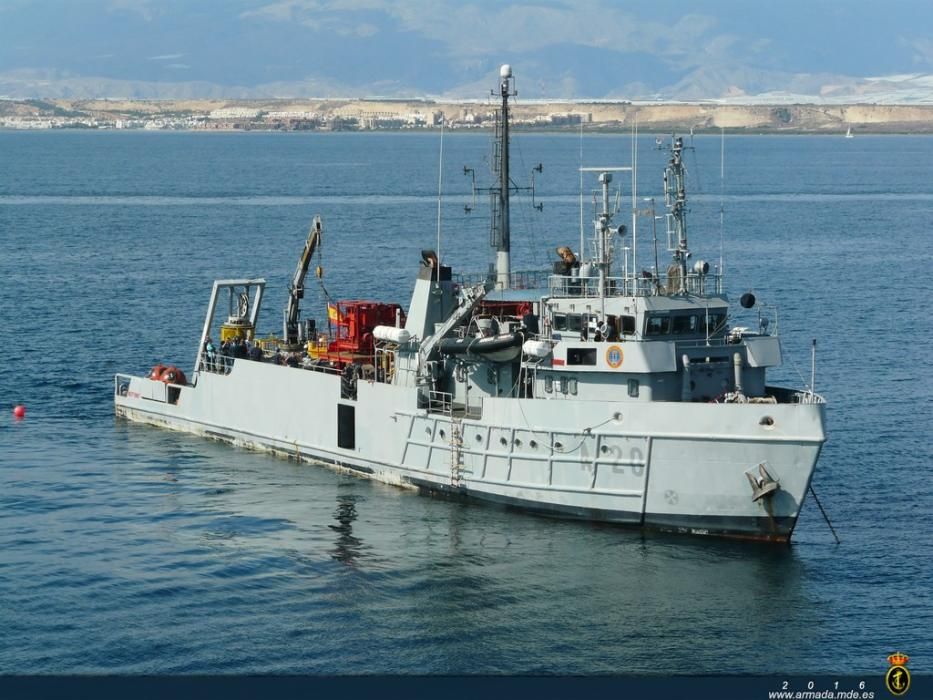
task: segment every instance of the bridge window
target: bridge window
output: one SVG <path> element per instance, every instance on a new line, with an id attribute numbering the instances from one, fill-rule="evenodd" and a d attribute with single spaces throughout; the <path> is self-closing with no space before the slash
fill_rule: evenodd
<path id="1" fill-rule="evenodd" d="M 553 329 L 556 331 L 580 332 L 583 326 L 583 316 L 580 314 L 575 314 L 555 313 L 553 316 Z"/>
<path id="2" fill-rule="evenodd" d="M 645 336 L 652 336 L 666 335 L 670 333 L 671 325 L 671 318 L 668 316 L 655 315 L 647 317 L 646 321 Z"/>
<path id="3" fill-rule="evenodd" d="M 634 334 L 636 326 L 636 320 L 634 316 L 622 315 L 624 316 L 620 316 L 621 328 L 621 334 Z"/>
<path id="4" fill-rule="evenodd" d="M 707 333 L 712 334 L 720 329 L 725 321 L 725 315 L 721 313 L 709 314 L 709 322 L 707 330 L 706 314 L 651 315 L 647 317 L 645 325 L 645 336 L 678 335 L 698 335 Z"/>
<path id="5" fill-rule="evenodd" d="M 672 317 L 672 333 L 681 335 L 688 334 L 696 334 L 699 328 L 698 317 L 695 315 L 681 315 Z"/>

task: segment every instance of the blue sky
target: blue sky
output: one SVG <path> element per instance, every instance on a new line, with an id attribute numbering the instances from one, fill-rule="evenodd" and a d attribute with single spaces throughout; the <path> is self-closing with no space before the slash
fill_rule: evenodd
<path id="1" fill-rule="evenodd" d="M 928 0 L 849 1 L 783 0 L 779 3 L 728 0 L 691 2 L 676 0 L 537 0 L 526 2 L 415 0 L 213 0 L 0 0 L 0 75 L 33 73 L 54 80 L 83 79 L 174 84 L 197 82 L 227 88 L 312 94 L 455 95 L 484 94 L 499 63 L 512 63 L 525 97 L 618 97 L 664 93 L 690 83 L 710 92 L 734 85 L 746 91 L 775 89 L 800 77 L 820 76 L 815 82 L 910 73 L 933 73 L 933 4 Z"/>

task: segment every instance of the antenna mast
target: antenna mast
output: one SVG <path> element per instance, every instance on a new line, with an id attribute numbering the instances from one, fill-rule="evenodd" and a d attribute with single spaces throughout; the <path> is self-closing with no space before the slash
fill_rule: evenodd
<path id="1" fill-rule="evenodd" d="M 673 252 L 673 262 L 668 271 L 668 280 L 678 277 L 677 291 L 683 294 L 686 290 L 687 260 L 689 253 L 687 242 L 685 171 L 682 158 L 683 146 L 683 137 L 674 137 L 671 148 L 671 157 L 664 173 L 664 183 L 665 203 L 668 211 L 667 216 L 668 250 Z"/>
<path id="2" fill-rule="evenodd" d="M 437 242 L 436 246 L 437 266 L 439 271 L 441 266 L 441 226 L 442 204 L 442 184 L 444 128 L 445 121 L 442 117 L 440 136 L 440 147 L 438 177 L 438 191 L 437 214 Z"/>
<path id="3" fill-rule="evenodd" d="M 579 214 L 580 236 L 580 245 L 578 253 L 582 256 L 585 248 L 584 231 L 584 197 L 583 154 L 583 123 L 581 119 L 580 126 L 580 160 L 579 164 L 580 172 L 579 195 Z"/>
<path id="4" fill-rule="evenodd" d="M 500 77 L 499 94 L 501 98 L 501 108 L 497 110 L 493 156 L 493 172 L 497 179 L 495 186 L 479 190 L 490 195 L 491 201 L 491 221 L 490 244 L 496 251 L 495 269 L 490 263 L 488 280 L 495 276 L 495 286 L 499 289 L 510 289 L 511 270 L 510 265 L 510 196 L 511 192 L 530 191 L 533 210 L 542 211 L 545 204 L 535 201 L 536 186 L 535 173 L 543 173 L 543 167 L 540 163 L 531 169 L 531 183 L 529 187 L 520 187 L 513 184 L 509 173 L 509 98 L 516 96 L 511 66 L 505 63 L 500 69 Z M 474 169 L 464 165 L 464 174 L 471 177 L 474 203 L 477 190 Z M 469 213 L 473 208 L 472 204 L 467 204 L 464 212 Z M 498 94 L 493 90 L 492 95 Z"/>
<path id="5" fill-rule="evenodd" d="M 598 180 L 602 196 L 602 211 L 596 213 L 595 226 L 595 244 L 596 262 L 599 275 L 599 286 L 602 312 L 604 312 L 604 297 L 608 286 L 607 279 L 610 276 L 613 250 L 612 237 L 614 233 L 622 234 L 625 229 L 624 225 L 617 228 L 611 226 L 613 216 L 619 211 L 618 198 L 614 207 L 610 203 L 610 186 L 613 180 L 612 172 L 633 172 L 633 166 L 622 167 L 588 167 L 580 168 L 581 172 L 599 172 Z"/>
<path id="6" fill-rule="evenodd" d="M 724 264 L 723 259 L 724 237 L 724 127 L 721 127 L 721 146 L 720 181 L 720 255 L 719 270 L 720 280 L 724 280 Z"/>
<path id="7" fill-rule="evenodd" d="M 510 187 L 509 164 L 509 97 L 516 96 L 511 66 L 505 63 L 500 69 L 499 94 L 501 98 L 501 107 L 497 124 L 495 150 L 495 165 L 498 176 L 498 191 L 493 194 L 494 202 L 491 243 L 496 250 L 496 284 L 498 288 L 507 289 L 510 285 L 510 222 L 509 201 Z"/>

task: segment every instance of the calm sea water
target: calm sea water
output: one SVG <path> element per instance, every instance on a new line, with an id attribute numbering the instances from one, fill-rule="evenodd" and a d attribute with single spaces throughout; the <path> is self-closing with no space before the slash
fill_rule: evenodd
<path id="1" fill-rule="evenodd" d="M 726 274 L 732 298 L 749 289 L 778 308 L 786 358 L 778 378 L 799 386 L 809 375 L 809 341 L 818 339 L 816 386 L 829 400 L 828 435 L 813 483 L 843 542 L 837 546 L 813 501 L 808 499 L 790 548 L 657 536 L 438 500 L 297 463 L 113 419 L 112 373 L 145 371 L 160 359 L 190 367 L 213 278 L 260 275 L 270 280 L 262 330 L 277 330 L 287 286 L 313 214 L 325 219 L 324 281 L 334 298 L 372 297 L 407 303 L 421 249 L 436 246 L 439 134 L 314 134 L 0 133 L 0 277 L 3 281 L 0 447 L 0 673 L 569 673 L 838 673 L 882 675 L 895 648 L 910 654 L 914 673 L 933 670 L 933 499 L 929 479 L 933 411 L 930 223 L 933 217 L 933 139 L 926 137 L 727 137 L 724 182 L 720 183 L 720 139 L 700 136 L 687 156 L 691 188 L 690 241 L 698 255 L 719 264 L 722 207 Z M 549 267 L 555 245 L 579 242 L 580 139 L 572 135 L 518 135 L 514 139 L 513 178 L 521 185 L 538 161 L 540 214 L 521 201 L 512 209 L 515 268 Z M 464 214 L 472 195 L 461 166 L 476 166 L 479 186 L 488 186 L 488 136 L 456 133 L 445 135 L 441 255 L 461 270 L 481 270 L 489 258 L 486 200 Z M 628 136 L 586 136 L 582 145 L 586 165 L 627 165 L 632 151 Z M 639 194 L 659 198 L 663 157 L 650 134 L 639 146 Z M 650 236 L 642 236 L 638 257 L 653 265 Z M 26 420 L 13 420 L 11 407 L 26 404 Z M 314 285 L 304 305 L 321 310 Z M 593 207 L 587 183 L 586 218 Z"/>

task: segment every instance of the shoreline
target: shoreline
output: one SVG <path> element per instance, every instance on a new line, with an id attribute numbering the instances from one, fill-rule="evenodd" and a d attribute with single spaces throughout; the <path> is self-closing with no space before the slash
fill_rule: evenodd
<path id="1" fill-rule="evenodd" d="M 428 131 L 444 125 L 449 132 L 494 129 L 496 106 L 490 103 L 439 102 L 411 100 L 257 100 L 247 101 L 201 100 L 20 100 L 0 99 L 0 128 L 229 131 Z M 516 132 L 577 133 L 581 128 L 592 133 L 629 133 L 635 128 L 648 133 L 781 134 L 844 134 L 850 128 L 854 134 L 933 134 L 933 105 L 823 104 L 774 104 L 736 105 L 713 103 L 682 103 L 582 102 L 517 102 L 510 108 L 512 127 Z"/>
<path id="2" fill-rule="evenodd" d="M 216 134 L 220 135 L 239 134 L 276 134 L 297 136 L 308 135 L 403 134 L 437 135 L 441 132 L 440 127 L 426 127 L 415 129 L 374 128 L 370 129 L 314 129 L 292 130 L 269 128 L 213 128 L 209 129 L 191 128 L 141 128 L 85 127 L 12 127 L 0 125 L 0 133 L 89 133 Z M 693 136 L 715 136 L 746 137 L 779 136 L 783 137 L 806 136 L 845 138 L 844 132 L 827 130 L 759 129 L 722 128 L 714 129 L 694 130 Z M 933 135 L 933 124 L 921 128 L 896 130 L 892 129 L 866 129 L 853 132 L 853 138 L 867 137 L 928 136 Z M 532 135 L 564 135 L 578 137 L 582 131 L 578 128 L 546 128 L 542 127 L 524 128 L 511 128 L 512 133 Z M 689 128 L 657 128 L 645 127 L 639 129 L 639 136 L 645 138 L 675 134 L 690 137 Z M 584 135 L 624 135 L 629 136 L 633 132 L 629 128 L 596 125 L 582 130 Z M 474 128 L 444 129 L 448 136 L 468 133 L 489 134 L 493 127 L 472 127 Z"/>

